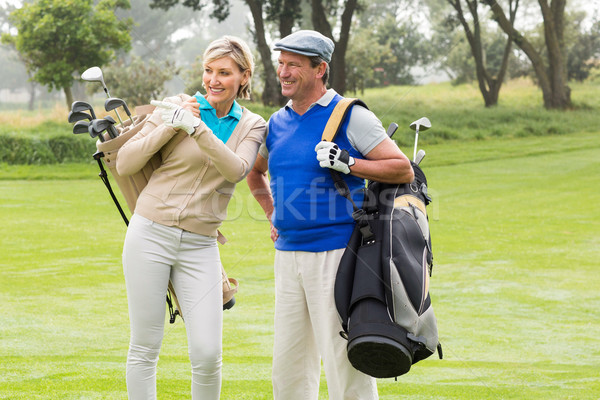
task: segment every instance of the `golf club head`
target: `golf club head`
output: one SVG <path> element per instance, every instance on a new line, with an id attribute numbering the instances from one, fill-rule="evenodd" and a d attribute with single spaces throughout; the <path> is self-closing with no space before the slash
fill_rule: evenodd
<path id="1" fill-rule="evenodd" d="M 414 162 L 418 165 L 420 165 L 421 162 L 424 158 L 426 154 L 424 150 L 422 149 L 420 149 L 417 153 Z"/>
<path id="2" fill-rule="evenodd" d="M 94 111 L 92 106 L 88 103 L 83 101 L 76 101 L 72 103 L 71 111 L 75 113 L 76 112 L 89 111 L 92 118 L 92 119 L 96 119 L 96 115 Z"/>
<path id="3" fill-rule="evenodd" d="M 132 126 L 136 125 L 135 124 L 132 117 L 131 118 L 131 113 L 125 101 L 119 98 L 109 97 L 105 102 L 105 107 L 106 111 L 116 110 L 114 111 L 122 126 L 124 124 L 115 108 L 123 107 L 125 111 L 131 122 Z"/>
<path id="4" fill-rule="evenodd" d="M 87 119 L 89 122 L 93 119 L 91 115 L 87 113 L 82 111 L 78 111 L 74 112 L 75 111 L 70 111 L 68 115 L 68 122 L 71 123 Z"/>
<path id="5" fill-rule="evenodd" d="M 104 137 L 102 133 L 106 128 L 100 130 L 98 124 L 101 121 L 105 121 L 102 119 L 94 119 L 89 123 L 88 128 L 89 135 L 93 138 L 94 138 L 98 137 L 101 142 L 105 141 Z"/>
<path id="6" fill-rule="evenodd" d="M 99 67 L 95 66 L 88 69 L 82 73 L 81 78 L 82 79 L 89 82 L 100 82 L 104 85 L 104 80 L 102 71 Z"/>
<path id="7" fill-rule="evenodd" d="M 115 109 L 119 107 L 123 107 L 126 113 L 129 117 L 131 117 L 131 113 L 125 101 L 119 98 L 111 97 L 112 98 L 108 98 L 105 102 L 105 109 L 107 112 Z"/>
<path id="8" fill-rule="evenodd" d="M 81 79 L 90 82 L 100 82 L 102 85 L 107 97 L 111 97 L 105 83 L 102 71 L 99 67 L 95 66 L 88 69 L 81 74 Z"/>
<path id="9" fill-rule="evenodd" d="M 89 131 L 89 121 L 87 121 L 81 120 L 74 123 L 73 128 L 73 134 L 77 134 L 88 133 Z"/>
<path id="10" fill-rule="evenodd" d="M 418 132 L 420 131 L 424 131 L 430 128 L 431 128 L 431 123 L 427 117 L 423 117 L 418 120 L 415 121 L 410 124 L 410 128 Z"/>
<path id="11" fill-rule="evenodd" d="M 111 116 L 107 116 L 102 119 L 99 119 L 92 121 L 93 127 L 94 130 L 100 132 L 106 130 L 111 138 L 115 138 L 118 136 L 118 132 L 114 126 L 116 122 Z"/>
<path id="12" fill-rule="evenodd" d="M 398 124 L 394 123 L 391 123 L 387 130 L 387 136 L 391 138 L 394 134 L 398 128 Z"/>

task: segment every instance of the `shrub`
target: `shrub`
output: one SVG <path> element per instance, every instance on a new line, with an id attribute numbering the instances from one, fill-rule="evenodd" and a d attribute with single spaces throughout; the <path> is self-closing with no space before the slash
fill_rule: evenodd
<path id="1" fill-rule="evenodd" d="M 8 133 L 0 134 L 0 163 L 15 164 L 50 164 L 68 162 L 86 162 L 90 160 L 92 155 L 96 150 L 94 142 L 87 137 L 59 136 L 48 138 L 29 137 L 29 136 L 22 137 Z"/>

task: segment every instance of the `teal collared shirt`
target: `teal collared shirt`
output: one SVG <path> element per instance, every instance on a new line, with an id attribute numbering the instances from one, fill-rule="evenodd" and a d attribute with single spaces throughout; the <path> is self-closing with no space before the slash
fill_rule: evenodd
<path id="1" fill-rule="evenodd" d="M 218 118 L 215 110 L 200 92 L 197 92 L 194 96 L 197 100 L 199 104 L 199 108 L 201 111 L 201 119 L 218 138 L 225 143 L 227 142 L 242 116 L 242 107 L 235 101 L 234 101 L 231 109 L 227 115 L 221 118 Z"/>

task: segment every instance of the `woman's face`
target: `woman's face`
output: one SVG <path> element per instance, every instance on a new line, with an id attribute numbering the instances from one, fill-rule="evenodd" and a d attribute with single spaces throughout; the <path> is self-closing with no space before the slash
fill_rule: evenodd
<path id="1" fill-rule="evenodd" d="M 218 111 L 228 113 L 230 108 L 237 96 L 240 87 L 248 81 L 249 77 L 249 70 L 241 72 L 239 67 L 231 57 L 227 56 L 215 60 L 204 65 L 203 82 L 207 93 L 206 98 L 213 107 Z"/>

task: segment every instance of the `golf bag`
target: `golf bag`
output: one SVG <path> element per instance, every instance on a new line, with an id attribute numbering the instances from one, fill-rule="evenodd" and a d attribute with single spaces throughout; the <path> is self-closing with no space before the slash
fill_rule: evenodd
<path id="1" fill-rule="evenodd" d="M 140 171 L 130 176 L 120 176 L 116 169 L 116 160 L 119 149 L 131 138 L 140 131 L 153 112 L 155 106 L 142 106 L 136 108 L 134 120 L 135 124 L 128 120 L 116 127 L 119 132 L 119 136 L 111 139 L 105 132 L 104 141 L 98 140 L 97 145 L 98 152 L 93 155 L 100 168 L 100 177 L 106 186 L 125 223 L 129 222 L 120 204 L 113 191 L 103 164 L 107 167 L 124 197 L 130 212 L 133 213 L 138 196 L 147 184 L 154 170 L 162 164 L 160 154 L 156 153 Z M 234 296 L 238 289 L 238 282 L 233 278 L 229 278 L 222 266 L 223 294 L 223 309 L 229 309 L 234 306 L 235 302 Z M 174 323 L 177 314 L 183 316 L 172 285 L 169 280 L 167 299 L 170 316 L 170 322 Z M 223 245 L 226 241 L 225 237 L 218 231 L 218 241 Z"/>
<path id="2" fill-rule="evenodd" d="M 433 257 L 426 206 L 432 201 L 427 192 L 427 181 L 425 175 L 418 165 L 411 162 L 416 177 L 410 184 L 396 185 L 370 181 L 366 187 L 363 205 L 360 209 L 353 203 L 355 210 L 353 215 L 356 225 L 340 263 L 336 277 L 334 293 L 336 306 L 343 330 L 340 334 L 348 340 L 347 350 L 349 362 L 358 370 L 376 378 L 397 377 L 408 372 L 413 364 L 428 357 L 437 350 L 442 359 L 442 350 L 438 339 L 437 324 L 429 294 L 429 279 L 432 271 Z M 352 201 L 347 186 L 337 171 L 333 171 L 332 176 L 341 195 Z M 356 99 L 347 99 L 349 104 L 343 104 L 339 107 L 347 107 L 356 103 Z M 333 112 L 332 117 L 343 119 L 346 114 Z M 332 140 L 332 135 L 328 133 L 323 140 Z M 342 124 L 333 122 L 331 130 L 335 128 Z"/>

